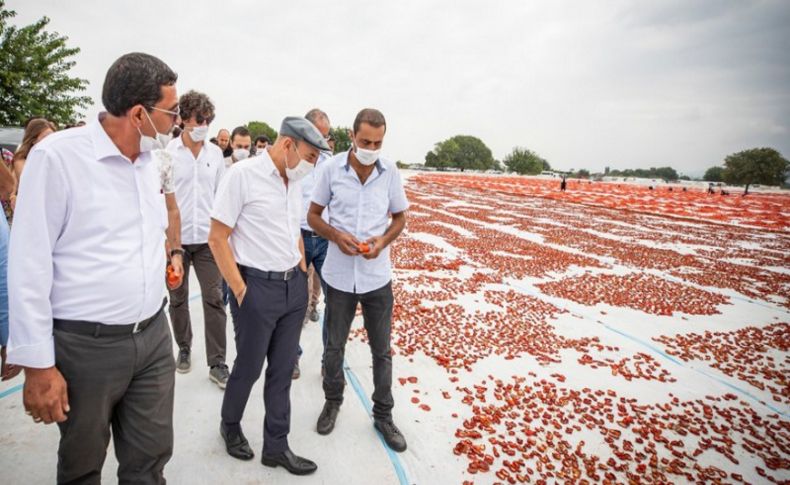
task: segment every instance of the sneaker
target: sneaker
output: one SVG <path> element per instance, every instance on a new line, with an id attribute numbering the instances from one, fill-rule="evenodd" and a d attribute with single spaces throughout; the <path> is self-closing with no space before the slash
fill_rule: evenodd
<path id="1" fill-rule="evenodd" d="M 225 389 L 229 376 L 229 371 L 227 365 L 221 362 L 220 364 L 210 367 L 209 377 L 211 381 L 217 384 L 220 389 Z"/>
<path id="2" fill-rule="evenodd" d="M 301 375 L 300 370 L 299 364 L 299 360 L 297 359 L 293 369 L 292 378 L 294 380 L 299 379 L 300 375 Z"/>
<path id="3" fill-rule="evenodd" d="M 373 421 L 375 429 L 379 431 L 383 437 L 387 445 L 396 452 L 403 452 L 408 448 L 404 437 L 400 431 L 395 425 L 392 419 L 377 419 Z"/>
<path id="4" fill-rule="evenodd" d="M 319 315 L 316 308 L 314 306 L 309 313 L 309 320 L 313 322 L 318 322 L 319 318 Z"/>
<path id="5" fill-rule="evenodd" d="M 334 428 L 338 413 L 339 413 L 339 404 L 336 402 L 330 401 L 326 401 L 317 422 L 317 432 L 322 435 L 328 435 Z"/>
<path id="6" fill-rule="evenodd" d="M 177 372 L 182 373 L 188 373 L 191 369 L 191 361 L 190 348 L 185 346 L 180 348 L 180 349 L 177 361 Z"/>

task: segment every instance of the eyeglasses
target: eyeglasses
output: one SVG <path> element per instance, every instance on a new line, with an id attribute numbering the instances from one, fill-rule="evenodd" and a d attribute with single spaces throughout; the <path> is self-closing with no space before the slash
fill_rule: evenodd
<path id="1" fill-rule="evenodd" d="M 149 109 L 150 109 L 166 113 L 172 116 L 173 121 L 175 122 L 178 118 L 180 115 L 180 106 L 177 106 L 175 111 L 168 110 L 160 108 L 154 106 L 150 106 Z"/>

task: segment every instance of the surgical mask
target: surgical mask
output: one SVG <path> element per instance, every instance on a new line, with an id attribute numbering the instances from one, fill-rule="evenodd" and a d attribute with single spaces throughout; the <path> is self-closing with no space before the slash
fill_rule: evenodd
<path id="1" fill-rule="evenodd" d="M 236 161 L 240 161 L 245 159 L 249 157 L 250 155 L 250 150 L 242 148 L 238 148 L 233 151 L 233 157 Z"/>
<path id="2" fill-rule="evenodd" d="M 300 158 L 300 160 L 295 168 L 289 168 L 287 165 L 287 158 L 286 161 L 286 175 L 290 181 L 297 181 L 303 178 L 312 172 L 314 165 L 303 159 L 299 154 L 294 143 L 294 149 Z"/>
<path id="3" fill-rule="evenodd" d="M 356 157 L 362 165 L 367 166 L 373 165 L 378 159 L 381 150 L 369 150 L 356 147 L 355 153 Z"/>
<path id="4" fill-rule="evenodd" d="M 160 133 L 152 121 L 147 111 L 144 111 L 151 125 L 154 129 L 156 133 L 156 138 L 149 136 L 143 134 L 139 127 L 137 128 L 141 137 L 140 142 L 140 153 L 147 152 L 158 149 L 165 149 L 171 140 L 173 135 Z"/>
<path id="5" fill-rule="evenodd" d="M 208 125 L 203 125 L 199 126 L 195 126 L 189 131 L 189 135 L 192 140 L 197 143 L 201 142 L 205 140 L 209 129 Z"/>

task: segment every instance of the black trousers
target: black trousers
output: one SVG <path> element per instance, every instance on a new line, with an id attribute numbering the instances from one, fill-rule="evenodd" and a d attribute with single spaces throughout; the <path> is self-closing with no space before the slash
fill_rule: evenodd
<path id="1" fill-rule="evenodd" d="M 204 329 L 207 363 L 209 367 L 224 363 L 226 352 L 226 315 L 223 298 L 222 289 L 223 280 L 208 244 L 196 244 L 194 245 L 184 245 L 183 265 L 184 269 L 183 283 L 178 289 L 170 291 L 170 305 L 169 309 L 176 342 L 179 347 L 191 347 L 193 337 L 189 307 L 189 281 L 190 265 L 194 267 L 201 290 L 204 316 Z"/>
<path id="2" fill-rule="evenodd" d="M 58 452 L 57 482 L 61 484 L 99 484 L 111 432 L 119 465 L 117 475 L 119 484 L 143 483 L 148 484 L 165 484 L 163 469 L 173 452 L 173 413 L 175 370 L 170 329 L 164 312 L 141 333 L 119 336 L 98 336 L 76 334 L 54 329 L 56 366 L 67 382 L 70 409 L 67 420 L 59 425 L 61 436 Z"/>
<path id="3" fill-rule="evenodd" d="M 358 304 L 361 304 L 364 322 L 372 355 L 374 390 L 372 397 L 374 418 L 379 419 L 390 418 L 394 402 L 391 391 L 392 383 L 392 363 L 390 341 L 393 304 L 392 282 L 381 288 L 364 294 L 348 293 L 327 285 L 326 296 L 326 324 L 328 336 L 325 352 L 325 374 L 323 385 L 326 400 L 342 403 L 344 387 L 343 366 L 345 347 Z"/>
<path id="4" fill-rule="evenodd" d="M 232 294 L 229 303 L 234 326 L 237 355 L 225 390 L 221 414 L 223 423 L 231 429 L 238 429 L 253 385 L 261 375 L 264 362 L 268 358 L 264 388 L 264 452 L 273 454 L 282 452 L 289 448 L 287 437 L 290 430 L 290 393 L 292 374 L 308 300 L 306 273 L 300 271 L 289 281 L 263 279 L 242 266 L 242 275 L 247 285 L 247 291 L 240 308 Z"/>

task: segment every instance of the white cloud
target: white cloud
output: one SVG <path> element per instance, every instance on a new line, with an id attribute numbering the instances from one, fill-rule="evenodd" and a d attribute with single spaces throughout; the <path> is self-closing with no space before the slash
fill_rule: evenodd
<path id="1" fill-rule="evenodd" d="M 515 146 L 528 146 L 561 168 L 645 167 L 666 164 L 689 173 L 698 173 L 734 151 L 753 146 L 773 146 L 790 156 L 787 128 L 790 124 L 790 68 L 783 58 L 790 49 L 790 3 L 781 1 L 525 2 L 516 0 L 484 3 L 467 0 L 434 2 L 410 0 L 399 2 L 354 1 L 330 3 L 314 0 L 278 4 L 248 1 L 115 1 L 85 0 L 78 2 L 8 0 L 7 7 L 18 11 L 16 23 L 29 23 L 44 14 L 52 18 L 51 29 L 70 37 L 70 44 L 81 48 L 74 73 L 91 80 L 89 93 L 97 102 L 90 114 L 100 110 L 100 89 L 106 69 L 121 53 L 140 50 L 159 56 L 179 73 L 179 91 L 194 89 L 210 94 L 219 112 L 212 131 L 260 119 L 276 127 L 284 116 L 322 107 L 336 124 L 349 126 L 358 109 L 375 106 L 383 111 L 390 124 L 384 150 L 391 158 L 419 162 L 436 142 L 459 133 L 479 136 L 500 159 Z"/>

